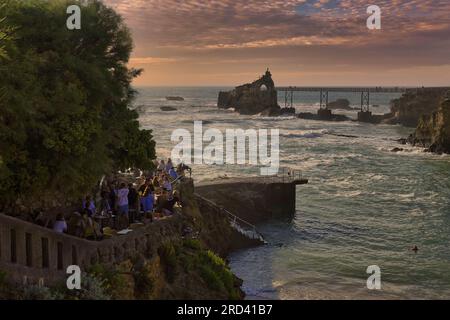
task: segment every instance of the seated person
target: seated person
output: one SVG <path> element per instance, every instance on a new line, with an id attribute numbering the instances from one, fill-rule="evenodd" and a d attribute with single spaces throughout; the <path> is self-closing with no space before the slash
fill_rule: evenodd
<path id="1" fill-rule="evenodd" d="M 192 169 L 188 166 L 182 163 L 180 163 L 177 167 L 177 171 L 178 175 L 185 176 L 185 171 L 188 171 L 190 176 L 192 175 Z"/>
<path id="2" fill-rule="evenodd" d="M 164 209 L 172 214 L 174 210 L 173 209 L 176 203 L 179 202 L 180 202 L 180 200 L 177 193 L 176 192 L 174 193 L 169 193 L 168 199 L 164 205 L 163 209 Z"/>
<path id="3" fill-rule="evenodd" d="M 75 213 L 71 214 L 68 223 L 68 234 L 81 238 L 84 236 L 84 226 L 81 214 L 78 212 L 73 212 Z"/>
<path id="4" fill-rule="evenodd" d="M 89 215 L 89 210 L 85 210 L 82 215 L 83 231 L 83 237 L 89 240 L 101 240 L 102 236 L 101 231 L 99 226 Z"/>
<path id="5" fill-rule="evenodd" d="M 52 220 L 50 216 L 44 212 L 42 210 L 36 217 L 34 222 L 38 225 L 43 226 L 41 227 L 48 228 L 51 224 Z"/>
<path id="6" fill-rule="evenodd" d="M 172 185 L 169 180 L 167 176 L 164 177 L 164 178 L 162 187 L 169 192 L 172 192 L 173 188 L 172 189 Z"/>
<path id="7" fill-rule="evenodd" d="M 56 218 L 56 220 L 53 226 L 53 231 L 54 231 L 58 233 L 66 233 L 68 229 L 68 227 L 63 215 L 64 214 L 58 214 Z"/>

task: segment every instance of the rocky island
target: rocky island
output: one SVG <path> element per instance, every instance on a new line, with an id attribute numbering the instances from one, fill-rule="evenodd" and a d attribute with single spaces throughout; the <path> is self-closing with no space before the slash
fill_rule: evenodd
<path id="1" fill-rule="evenodd" d="M 253 115 L 260 114 L 266 116 L 278 116 L 282 113 L 282 109 L 278 104 L 278 98 L 273 79 L 269 70 L 267 70 L 265 74 L 257 80 L 249 84 L 245 84 L 237 87 L 233 90 L 228 92 L 220 92 L 218 99 L 218 107 L 224 109 L 234 108 L 236 112 L 238 112 L 243 115 Z"/>

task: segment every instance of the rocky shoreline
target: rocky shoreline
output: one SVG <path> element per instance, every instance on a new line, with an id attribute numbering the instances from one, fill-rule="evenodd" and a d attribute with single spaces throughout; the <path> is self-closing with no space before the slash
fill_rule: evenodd
<path id="1" fill-rule="evenodd" d="M 410 135 L 406 141 L 412 145 L 426 148 L 426 151 L 440 154 L 445 153 L 450 153 L 450 95 L 448 94 L 442 99 L 440 105 L 436 111 L 430 114 L 422 115 L 419 120 L 418 125 L 414 133 Z"/>

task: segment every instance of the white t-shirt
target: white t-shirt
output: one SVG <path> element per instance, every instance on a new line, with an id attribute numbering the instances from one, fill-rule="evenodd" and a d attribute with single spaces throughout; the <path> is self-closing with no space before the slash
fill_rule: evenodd
<path id="1" fill-rule="evenodd" d="M 119 189 L 118 192 L 118 206 L 123 206 L 128 205 L 128 199 L 129 189 L 127 188 L 123 188 L 125 189 Z"/>

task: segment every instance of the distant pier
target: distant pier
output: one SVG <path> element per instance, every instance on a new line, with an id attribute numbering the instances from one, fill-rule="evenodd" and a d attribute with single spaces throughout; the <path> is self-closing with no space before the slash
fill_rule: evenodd
<path id="1" fill-rule="evenodd" d="M 418 92 L 424 90 L 435 90 L 450 89 L 445 87 L 381 87 L 383 86 L 375 87 L 311 87 L 289 86 L 287 87 L 278 87 L 275 89 L 279 92 L 284 92 L 285 96 L 285 107 L 286 109 L 294 107 L 294 96 L 295 92 L 315 92 L 319 93 L 320 107 L 318 111 L 318 118 L 321 120 L 331 120 L 333 116 L 332 112 L 329 108 L 329 92 L 354 93 L 361 93 L 360 111 L 358 113 L 358 121 L 363 122 L 372 122 L 374 121 L 370 107 L 371 94 L 384 93 L 397 93 Z"/>

